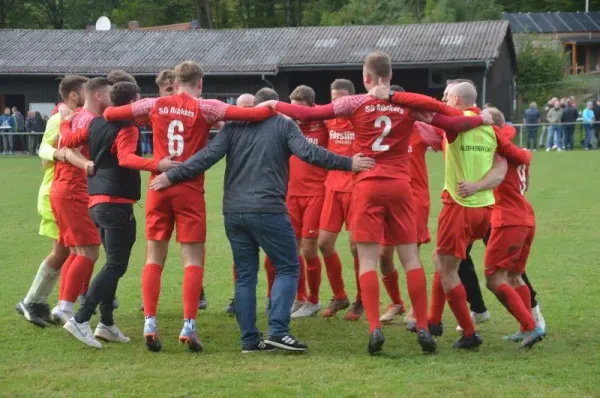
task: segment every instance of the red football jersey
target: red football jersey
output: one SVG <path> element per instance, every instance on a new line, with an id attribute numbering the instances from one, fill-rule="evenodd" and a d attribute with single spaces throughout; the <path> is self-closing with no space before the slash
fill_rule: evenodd
<path id="1" fill-rule="evenodd" d="M 325 124 L 329 131 L 328 150 L 337 154 L 350 157 L 354 155 L 353 150 L 354 140 L 355 134 L 351 122 L 346 118 L 338 118 L 325 121 Z M 334 170 L 328 171 L 325 183 L 325 187 L 336 192 L 352 192 L 353 188 L 353 172 Z"/>
<path id="2" fill-rule="evenodd" d="M 491 219 L 492 227 L 513 226 L 522 226 L 535 227 L 535 217 L 533 209 L 531 205 L 525 196 L 528 186 L 530 162 L 519 164 L 509 161 L 506 175 L 503 181 L 494 191 L 495 200 L 496 202 L 493 210 Z M 516 130 L 510 125 L 506 124 L 500 131 L 499 135 L 508 140 L 512 140 L 516 134 Z"/>
<path id="3" fill-rule="evenodd" d="M 304 162 L 295 156 L 291 156 L 289 163 L 289 172 L 288 195 L 293 196 L 324 196 L 325 192 L 325 188 L 324 183 L 327 176 L 327 170 Z M 299 122 L 299 126 L 306 138 L 312 143 L 326 148 L 328 144 L 328 130 L 324 123 L 320 121 L 313 121 L 311 122 Z"/>
<path id="4" fill-rule="evenodd" d="M 415 122 L 409 143 L 409 151 L 411 154 L 410 162 L 411 166 L 411 186 L 415 203 L 422 205 L 430 205 L 430 196 L 428 182 L 428 172 L 425 155 L 430 146 L 436 152 L 441 149 L 444 132 L 438 128 L 419 121 Z"/>
<path id="5" fill-rule="evenodd" d="M 153 156 L 156 161 L 172 155 L 174 161 L 184 161 L 206 146 L 209 138 L 210 126 L 217 121 L 222 120 L 228 105 L 220 101 L 214 100 L 204 100 L 193 97 L 184 93 L 163 97 L 145 99 L 132 104 L 134 118 L 149 116 L 153 130 Z M 181 183 L 192 186 L 204 193 L 204 176 L 203 174 L 195 180 Z"/>
<path id="6" fill-rule="evenodd" d="M 85 200 L 89 199 L 87 188 L 87 176 L 86 171 L 68 163 L 56 162 L 55 167 L 53 183 L 51 189 L 51 195 L 57 197 L 62 197 Z M 80 108 L 70 124 L 73 132 L 87 127 L 94 118 L 99 116 L 84 108 Z M 90 158 L 87 144 L 81 147 L 81 152 L 86 158 Z M 61 148 L 61 138 L 59 134 L 57 148 Z"/>
<path id="7" fill-rule="evenodd" d="M 410 181 L 410 163 L 409 142 L 415 120 L 430 122 L 434 115 L 433 113 L 415 112 L 403 106 L 392 104 L 387 101 L 376 99 L 367 94 L 346 96 L 333 101 L 336 116 L 349 116 L 355 132 L 354 153 L 361 153 L 376 160 L 376 165 L 372 170 L 359 173 L 356 181 L 371 177 L 378 178 L 401 178 Z"/>

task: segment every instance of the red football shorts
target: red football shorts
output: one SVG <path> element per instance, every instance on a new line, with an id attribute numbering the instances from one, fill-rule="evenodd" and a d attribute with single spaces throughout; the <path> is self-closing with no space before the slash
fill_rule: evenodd
<path id="1" fill-rule="evenodd" d="M 320 217 L 320 229 L 325 231 L 337 233 L 341 232 L 342 225 L 345 224 L 348 231 L 352 230 L 351 222 L 352 218 L 351 204 L 352 200 L 352 192 L 339 192 L 327 189 L 324 199 L 322 211 Z"/>
<path id="2" fill-rule="evenodd" d="M 324 200 L 324 196 L 287 196 L 287 205 L 291 222 L 297 239 L 306 238 L 317 238 L 319 231 L 319 223 Z"/>
<path id="3" fill-rule="evenodd" d="M 483 238 L 489 228 L 492 210 L 492 207 L 467 208 L 455 203 L 444 203 L 443 207 L 438 219 L 437 245 L 436 252 L 442 255 L 452 255 L 463 260 L 466 255 L 467 246 L 477 240 Z"/>
<path id="4" fill-rule="evenodd" d="M 177 243 L 204 243 L 206 239 L 206 213 L 204 193 L 187 185 L 176 185 L 161 191 L 149 190 L 146 205 L 146 240 L 169 241 L 176 226 Z"/>
<path id="5" fill-rule="evenodd" d="M 352 210 L 354 215 L 352 223 L 353 231 L 353 240 L 358 243 L 381 243 L 387 245 L 400 245 L 413 244 L 417 242 L 415 213 L 413 208 L 412 193 L 410 183 L 401 179 L 365 179 L 357 182 L 353 191 Z"/>
<path id="6" fill-rule="evenodd" d="M 417 239 L 417 244 L 422 245 L 431 242 L 431 238 L 430 231 L 428 226 L 428 222 L 430 210 L 430 205 L 420 205 L 417 201 L 413 201 L 416 217 Z"/>
<path id="7" fill-rule="evenodd" d="M 54 197 L 50 196 L 50 202 L 59 232 L 59 238 L 58 242 L 66 247 L 77 247 L 93 245 L 101 245 L 100 235 L 96 226 L 89 215 L 88 200 L 84 200 L 73 198 Z"/>
<path id="8" fill-rule="evenodd" d="M 522 274 L 524 271 L 534 237 L 535 231 L 535 227 L 519 226 L 506 226 L 502 227 L 492 228 L 490 236 L 485 253 L 485 274 L 490 275 L 499 269 L 505 269 L 511 272 Z"/>

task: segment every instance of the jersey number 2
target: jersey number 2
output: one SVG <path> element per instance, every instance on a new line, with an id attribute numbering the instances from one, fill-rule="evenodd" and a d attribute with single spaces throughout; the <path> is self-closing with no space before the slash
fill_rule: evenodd
<path id="1" fill-rule="evenodd" d="M 168 135 L 167 133 L 168 141 L 168 148 L 170 156 L 181 156 L 184 150 L 184 139 L 181 133 L 183 133 L 184 129 L 183 123 L 179 120 L 172 120 L 168 127 Z M 175 131 L 176 127 L 179 133 L 178 135 Z"/>
<path id="2" fill-rule="evenodd" d="M 381 116 L 376 119 L 374 124 L 375 128 L 381 128 L 383 124 L 383 131 L 381 135 L 376 139 L 372 145 L 372 150 L 375 152 L 381 152 L 389 150 L 389 145 L 383 145 L 382 142 L 385 137 L 390 133 L 392 126 L 391 119 L 387 116 Z"/>

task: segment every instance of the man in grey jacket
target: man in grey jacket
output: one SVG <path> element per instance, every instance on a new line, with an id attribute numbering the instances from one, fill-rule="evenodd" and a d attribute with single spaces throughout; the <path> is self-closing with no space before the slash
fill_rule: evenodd
<path id="1" fill-rule="evenodd" d="M 173 184 L 195 178 L 227 155 L 227 162 L 224 181 L 223 209 L 226 233 L 232 248 L 237 278 L 235 289 L 235 312 L 242 336 L 242 352 L 268 351 L 277 348 L 293 351 L 304 351 L 308 348 L 289 334 L 290 311 L 295 297 L 299 273 L 296 240 L 289 218 L 286 203 L 290 156 L 295 155 L 304 161 L 324 168 L 359 172 L 370 169 L 375 165 L 374 160 L 358 154 L 351 158 L 337 155 L 309 142 L 303 135 L 296 123 L 281 116 L 275 116 L 257 124 L 236 122 L 226 124 L 208 146 L 176 168 L 155 178 L 150 185 L 151 189 L 163 189 Z M 277 272 L 271 295 L 271 306 L 269 312 L 269 330 L 267 339 L 263 340 L 256 326 L 256 289 L 260 246 L 272 261 Z M 255 95 L 255 104 L 278 99 L 277 93 L 270 89 L 262 89 Z"/>

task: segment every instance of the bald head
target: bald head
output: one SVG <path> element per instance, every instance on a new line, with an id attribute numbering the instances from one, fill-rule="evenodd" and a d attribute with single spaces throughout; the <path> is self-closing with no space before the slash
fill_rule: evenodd
<path id="1" fill-rule="evenodd" d="M 254 107 L 254 99 L 255 99 L 254 95 L 246 93 L 247 94 L 243 94 L 237 98 L 236 105 L 239 107 Z"/>
<path id="2" fill-rule="evenodd" d="M 466 82 L 462 82 L 451 87 L 448 93 L 448 105 L 462 110 L 472 107 L 475 105 L 477 98 L 477 92 L 475 88 L 472 84 Z"/>

